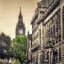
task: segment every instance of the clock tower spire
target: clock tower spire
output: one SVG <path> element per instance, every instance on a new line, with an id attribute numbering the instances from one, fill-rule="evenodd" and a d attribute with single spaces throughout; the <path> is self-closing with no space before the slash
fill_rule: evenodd
<path id="1" fill-rule="evenodd" d="M 21 6 L 20 9 L 20 13 L 18 19 L 22 19 L 23 18 L 21 12 Z"/>
<path id="2" fill-rule="evenodd" d="M 25 33 L 25 24 L 23 22 L 23 17 L 21 11 L 21 6 L 20 9 L 20 13 L 18 17 L 18 21 L 16 27 L 16 34 L 15 32 L 16 36 L 19 35 L 24 35 Z"/>

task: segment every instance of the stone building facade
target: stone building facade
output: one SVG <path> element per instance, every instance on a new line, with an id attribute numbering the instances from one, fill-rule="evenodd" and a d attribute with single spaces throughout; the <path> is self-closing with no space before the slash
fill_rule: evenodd
<path id="1" fill-rule="evenodd" d="M 63 13 L 64 4 L 64 0 L 52 0 L 51 3 L 46 10 L 44 16 L 36 23 L 38 24 L 42 22 L 43 26 L 42 25 L 43 29 L 43 38 L 44 48 L 43 46 L 44 52 L 43 50 L 44 58 L 41 60 L 43 60 L 45 64 L 61 64 L 59 63 L 64 64 L 64 56 L 62 55 L 64 55 L 63 51 L 64 53 L 63 48 L 64 46 L 63 41 L 64 35 L 63 37 L 64 33 L 63 30 L 64 32 L 64 26 L 63 28 L 64 24 L 63 20 L 64 22 L 63 17 L 63 15 L 64 11 Z"/>
<path id="2" fill-rule="evenodd" d="M 31 49 L 32 55 L 32 63 L 35 64 L 61 64 L 59 63 L 64 64 L 64 48 L 63 50 L 64 46 L 64 0 L 43 0 L 37 4 L 38 6 L 36 9 L 36 10 L 31 22 L 32 26 L 32 45 Z"/>
<path id="3" fill-rule="evenodd" d="M 32 26 L 32 45 L 31 49 L 32 55 L 32 63 L 35 64 L 42 64 L 43 62 L 42 58 L 43 60 L 43 50 L 42 52 L 43 46 L 43 32 L 42 34 L 43 26 L 42 28 L 43 25 L 41 21 L 40 24 L 37 24 L 37 23 L 43 16 L 47 7 L 48 7 L 48 5 L 47 3 L 44 7 L 43 3 L 44 5 L 44 1 L 39 2 L 37 3 L 37 7 L 35 11 L 35 13 L 33 17 L 31 22 Z M 45 2 L 46 2 L 46 1 L 45 0 Z"/>
<path id="4" fill-rule="evenodd" d="M 39 42 L 38 37 L 38 25 L 36 24 L 38 19 L 38 13 L 37 8 L 33 17 L 32 21 L 31 25 L 32 23 L 32 45 L 31 49 L 32 55 L 32 62 L 33 64 L 37 64 L 38 62 L 38 53 L 37 55 L 39 46 L 38 40 Z"/>

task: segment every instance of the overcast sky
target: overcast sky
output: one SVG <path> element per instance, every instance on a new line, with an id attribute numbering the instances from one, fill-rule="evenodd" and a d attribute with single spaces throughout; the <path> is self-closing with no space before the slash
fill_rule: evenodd
<path id="1" fill-rule="evenodd" d="M 42 1 L 40 0 L 0 0 L 0 33 L 3 32 L 7 35 L 8 35 L 12 38 L 16 37 L 15 36 L 15 33 L 16 25 L 18 21 L 18 17 L 20 12 L 20 7 L 21 5 L 21 10 L 23 17 L 23 22 L 25 23 L 26 29 L 26 35 L 27 33 L 28 29 L 31 34 L 32 32 L 30 23 L 35 12 L 35 10 L 37 6 L 37 2 Z"/>

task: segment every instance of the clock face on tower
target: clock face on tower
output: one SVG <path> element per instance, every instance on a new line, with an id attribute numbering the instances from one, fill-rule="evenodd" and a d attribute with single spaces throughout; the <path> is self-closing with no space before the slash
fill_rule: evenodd
<path id="1" fill-rule="evenodd" d="M 19 34 L 23 34 L 23 30 L 21 28 L 19 31 Z"/>

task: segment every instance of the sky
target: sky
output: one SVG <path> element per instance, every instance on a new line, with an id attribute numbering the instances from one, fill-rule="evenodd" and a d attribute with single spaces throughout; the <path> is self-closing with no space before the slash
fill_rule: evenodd
<path id="1" fill-rule="evenodd" d="M 31 23 L 30 25 L 33 15 L 34 17 L 35 10 L 37 7 L 37 2 L 42 1 L 40 0 L 0 0 L 0 33 L 3 32 L 7 35 L 8 35 L 13 39 L 15 36 L 16 25 L 18 21 L 18 17 L 20 12 L 20 5 L 21 7 L 21 11 L 23 18 L 23 22 L 25 23 L 26 31 L 26 36 L 28 31 L 28 29 L 31 34 L 32 32 L 32 28 Z"/>

